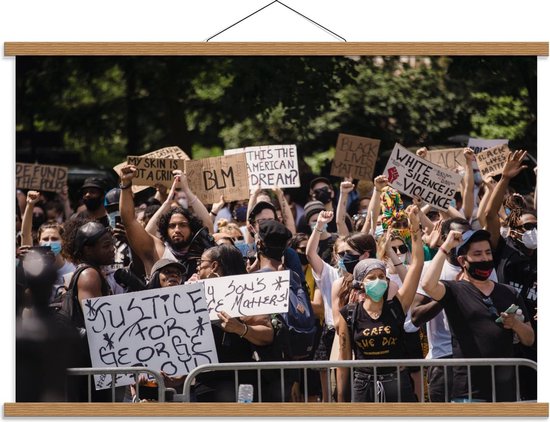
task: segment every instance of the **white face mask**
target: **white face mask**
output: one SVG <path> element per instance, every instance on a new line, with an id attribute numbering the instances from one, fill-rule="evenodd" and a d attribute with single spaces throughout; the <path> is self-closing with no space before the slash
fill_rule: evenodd
<path id="1" fill-rule="evenodd" d="M 537 249 L 537 229 L 535 228 L 527 231 L 522 234 L 522 242 L 525 246 L 527 248 L 532 250 Z"/>
<path id="2" fill-rule="evenodd" d="M 402 255 L 398 255 L 398 257 L 400 261 L 402 264 L 406 264 L 407 262 L 407 254 L 400 254 Z"/>
<path id="3" fill-rule="evenodd" d="M 507 227 L 500 227 L 500 231 L 501 237 L 505 238 L 508 237 L 509 233 L 509 228 Z"/>

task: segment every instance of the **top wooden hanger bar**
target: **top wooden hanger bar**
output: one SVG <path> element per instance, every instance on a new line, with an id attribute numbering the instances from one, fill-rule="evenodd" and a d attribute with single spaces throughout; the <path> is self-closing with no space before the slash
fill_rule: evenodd
<path id="1" fill-rule="evenodd" d="M 549 42 L 321 42 L 317 43 L 309 42 L 193 42 L 5 42 L 4 49 L 4 56 L 228 56 L 293 56 L 316 55 L 320 56 L 339 55 L 403 55 L 488 56 L 549 56 Z"/>

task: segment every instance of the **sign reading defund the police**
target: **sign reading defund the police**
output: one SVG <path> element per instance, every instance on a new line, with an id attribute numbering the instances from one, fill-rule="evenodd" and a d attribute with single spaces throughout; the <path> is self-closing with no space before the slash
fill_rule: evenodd
<path id="1" fill-rule="evenodd" d="M 289 288 L 290 271 L 277 271 L 246 274 L 242 275 L 206 279 L 204 282 L 207 305 L 211 320 L 219 319 L 217 314 L 223 310 L 232 317 L 257 315 L 288 312 Z"/>
<path id="2" fill-rule="evenodd" d="M 68 167 L 46 165 L 26 163 L 16 163 L 16 187 L 22 189 L 31 189 L 41 191 L 58 192 L 62 192 L 63 188 L 67 185 L 68 173 Z"/>
<path id="3" fill-rule="evenodd" d="M 454 172 L 441 168 L 409 151 L 405 148 L 396 143 L 383 173 L 388 177 L 389 184 L 400 192 L 411 197 L 417 196 L 435 208 L 441 210 L 447 210 L 457 190 L 461 180 L 461 176 Z"/>
<path id="4" fill-rule="evenodd" d="M 374 170 L 379 150 L 380 140 L 344 134 L 339 134 L 336 146 L 335 156 L 331 168 L 331 175 L 341 177 L 350 177 L 354 179 L 372 180 Z"/>
<path id="5" fill-rule="evenodd" d="M 277 145 L 273 146 L 257 146 L 225 150 L 224 155 L 228 156 L 233 154 L 242 153 L 246 153 L 246 160 L 248 168 L 249 181 L 250 187 L 269 188 L 279 187 L 283 188 L 300 187 L 300 181 L 296 145 Z"/>
<path id="6" fill-rule="evenodd" d="M 82 300 L 82 304 L 91 358 L 93 367 L 120 367 L 143 366 L 159 371 L 163 371 L 168 375 L 185 375 L 198 365 L 218 362 L 217 355 L 202 283 L 192 284 Z M 106 375 L 94 376 L 96 389 L 102 389 L 111 387 L 111 375 Z M 132 375 L 117 375 L 116 385 L 127 385 L 136 381 Z"/>
<path id="7" fill-rule="evenodd" d="M 222 194 L 226 202 L 248 199 L 249 195 L 248 175 L 245 154 L 236 154 L 229 156 L 224 156 L 207 158 L 199 160 L 190 160 L 185 162 L 185 168 L 190 188 L 203 204 L 212 204 L 219 201 Z"/>
<path id="8" fill-rule="evenodd" d="M 135 156 L 127 156 L 127 164 L 136 166 L 137 172 L 133 180 L 137 185 L 156 186 L 154 185 L 161 184 L 171 188 L 174 179 L 173 170 L 179 170 L 184 171 L 184 160 L 167 158 L 154 158 Z"/>

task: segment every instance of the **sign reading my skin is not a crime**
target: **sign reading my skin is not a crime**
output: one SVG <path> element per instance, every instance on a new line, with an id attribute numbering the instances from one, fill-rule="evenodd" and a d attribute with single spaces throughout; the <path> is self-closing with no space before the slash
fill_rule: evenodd
<path id="1" fill-rule="evenodd" d="M 154 186 L 160 184 L 171 187 L 174 178 L 173 173 L 174 170 L 179 170 L 184 171 L 184 160 L 167 158 L 154 158 L 135 156 L 127 156 L 127 164 L 136 166 L 137 172 L 132 181 L 138 185 Z"/>
<path id="2" fill-rule="evenodd" d="M 437 166 L 430 162 L 421 158 L 400 145 L 396 143 L 383 174 L 387 176 L 391 186 L 400 192 L 411 197 L 417 196 L 435 208 L 443 211 L 447 210 L 459 186 L 462 177 L 453 171 L 450 171 Z"/>
<path id="3" fill-rule="evenodd" d="M 93 367 L 120 367 L 143 366 L 159 371 L 163 371 L 170 376 L 178 376 L 187 374 L 198 365 L 218 362 L 216 350 L 202 283 L 176 286 L 82 300 L 82 304 L 91 359 Z M 97 375 L 94 380 L 96 389 L 111 388 L 111 375 Z M 115 385 L 120 386 L 135 383 L 133 375 L 117 375 Z"/>
<path id="4" fill-rule="evenodd" d="M 336 146 L 335 155 L 331 169 L 331 175 L 341 177 L 350 177 L 354 179 L 372 180 L 378 154 L 380 140 L 344 134 L 339 134 Z"/>
<path id="5" fill-rule="evenodd" d="M 269 188 L 275 187 L 284 188 L 300 187 L 300 181 L 298 165 L 296 145 L 276 145 L 274 146 L 257 146 L 225 150 L 223 155 L 228 156 L 239 153 L 245 153 L 248 170 L 249 180 L 250 187 Z"/>

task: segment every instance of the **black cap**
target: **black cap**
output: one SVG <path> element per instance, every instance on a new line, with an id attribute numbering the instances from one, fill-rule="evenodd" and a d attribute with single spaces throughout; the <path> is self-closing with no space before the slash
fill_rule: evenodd
<path id="1" fill-rule="evenodd" d="M 84 190 L 86 188 L 95 188 L 99 189 L 104 192 L 105 192 L 106 188 L 106 185 L 104 180 L 100 178 L 96 177 L 88 177 L 90 178 L 86 178 L 80 190 Z"/>
<path id="2" fill-rule="evenodd" d="M 275 218 L 276 216 L 276 209 L 274 205 L 266 201 L 258 201 L 252 209 L 249 214 L 249 220 L 248 218 L 249 223 L 254 224 L 256 215 L 258 214 L 265 209 L 270 209 L 274 212 Z"/>
<path id="3" fill-rule="evenodd" d="M 156 272 L 168 266 L 174 266 L 178 268 L 184 273 L 186 272 L 186 268 L 179 262 L 174 260 L 168 259 L 159 259 L 153 266 L 151 270 L 151 275 L 152 275 Z"/>
<path id="4" fill-rule="evenodd" d="M 455 249 L 456 256 L 460 256 L 462 254 L 458 253 L 466 246 L 470 243 L 480 241 L 490 241 L 491 236 L 490 232 L 486 230 L 481 229 L 476 231 L 472 230 L 468 230 L 462 234 L 462 240 L 459 244 Z"/>
<path id="5" fill-rule="evenodd" d="M 88 245 L 93 245 L 100 238 L 105 234 L 109 232 L 109 228 L 106 227 L 102 224 L 96 221 L 91 221 L 79 227 L 76 233 L 74 243 L 74 247 L 75 251 L 81 251 L 82 247 Z"/>
<path id="6" fill-rule="evenodd" d="M 259 228 L 258 235 L 265 247 L 261 251 L 262 253 L 272 259 L 281 260 L 289 240 L 292 238 L 292 233 L 280 222 L 273 220 L 262 221 Z"/>
<path id="7" fill-rule="evenodd" d="M 310 190 L 313 190 L 314 185 L 320 182 L 326 183 L 330 187 L 332 188 L 332 185 L 329 179 L 325 177 L 316 177 L 318 178 L 314 178 L 310 183 Z"/>

